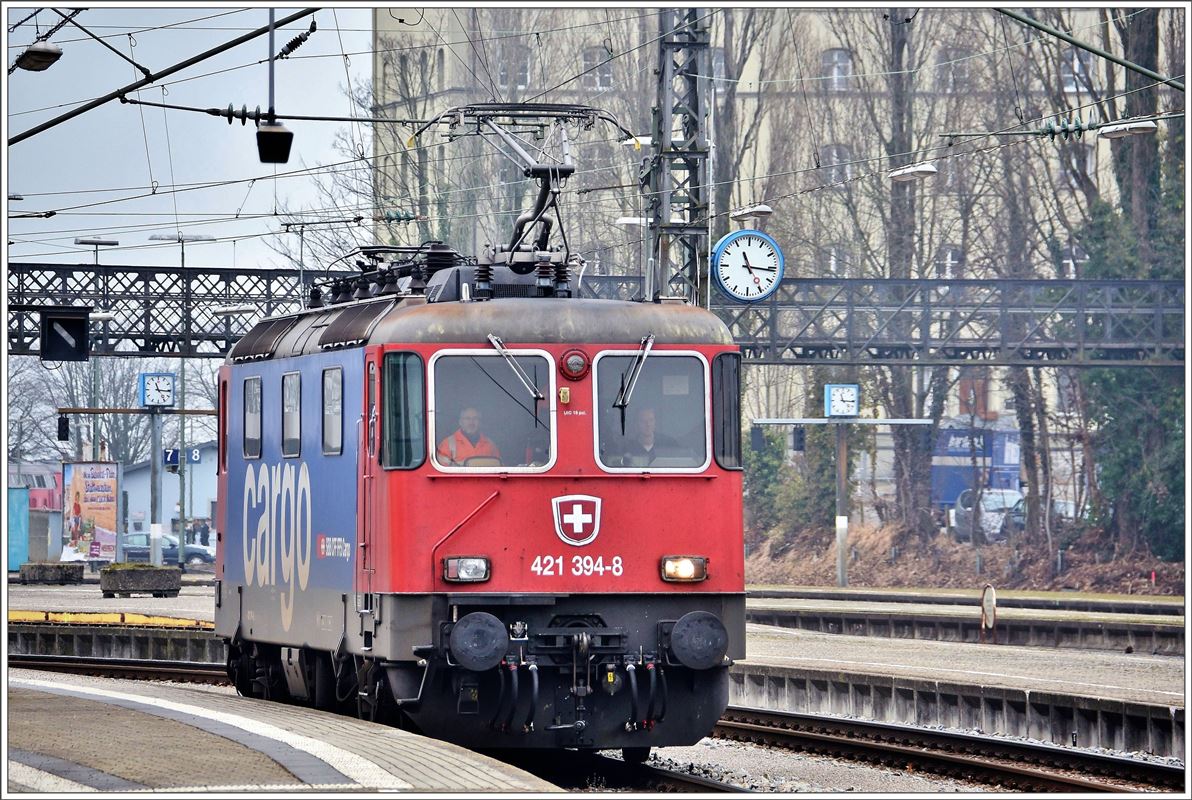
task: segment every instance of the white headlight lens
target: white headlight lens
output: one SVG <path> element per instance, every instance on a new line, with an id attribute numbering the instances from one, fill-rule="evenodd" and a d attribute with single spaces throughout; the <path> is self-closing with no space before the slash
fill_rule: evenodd
<path id="1" fill-rule="evenodd" d="M 662 559 L 661 569 L 662 579 L 669 581 L 700 581 L 707 578 L 707 558 L 698 556 L 669 556 Z"/>
<path id="2" fill-rule="evenodd" d="M 449 581 L 464 582 L 478 582 L 488 580 L 490 575 L 490 564 L 488 559 L 484 557 L 452 557 L 444 560 L 444 579 Z"/>

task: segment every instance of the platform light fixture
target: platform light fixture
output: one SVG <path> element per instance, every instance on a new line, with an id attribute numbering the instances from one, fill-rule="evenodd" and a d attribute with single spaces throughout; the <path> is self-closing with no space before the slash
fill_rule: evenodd
<path id="1" fill-rule="evenodd" d="M 62 54 L 61 48 L 55 44 L 44 41 L 37 41 L 30 45 L 17 57 L 15 65 L 19 68 L 29 71 L 44 71 L 58 61 Z"/>
<path id="2" fill-rule="evenodd" d="M 761 221 L 773 214 L 773 210 L 769 205 L 764 203 L 757 203 L 732 211 L 729 215 L 732 220 L 740 222 L 744 222 L 750 219 L 755 219 Z"/>
<path id="3" fill-rule="evenodd" d="M 891 181 L 902 182 L 921 180 L 934 176 L 938 173 L 937 167 L 931 163 L 922 163 L 914 164 L 891 171 L 888 176 Z"/>
<path id="4" fill-rule="evenodd" d="M 1111 139 L 1124 138 L 1130 136 L 1151 134 L 1157 130 L 1157 124 L 1153 121 L 1137 121 L 1105 125 L 1098 128 L 1098 134 L 1103 137 Z"/>
<path id="5" fill-rule="evenodd" d="M 258 312 L 257 307 L 249 304 L 238 305 L 216 306 L 212 308 L 212 313 L 217 316 L 232 316 L 253 314 Z"/>

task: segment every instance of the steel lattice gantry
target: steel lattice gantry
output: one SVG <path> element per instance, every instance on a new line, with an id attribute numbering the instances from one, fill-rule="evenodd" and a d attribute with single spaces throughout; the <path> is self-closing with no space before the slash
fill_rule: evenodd
<path id="1" fill-rule="evenodd" d="M 787 279 L 767 302 L 745 305 L 716 299 L 711 308 L 727 323 L 748 362 L 786 364 L 824 363 L 890 365 L 904 364 L 1064 366 L 1182 366 L 1185 358 L 1185 285 L 1180 281 Z M 261 317 L 289 313 L 300 309 L 298 270 L 109 266 L 12 263 L 7 272 L 9 354 L 38 355 L 39 320 L 36 311 L 13 310 L 13 306 L 62 305 L 92 306 L 114 312 L 115 319 L 95 325 L 92 347 L 96 353 L 220 357 Z M 636 276 L 586 276 L 579 287 L 579 296 L 612 299 L 642 298 L 642 279 Z M 242 316 L 217 315 L 218 306 L 252 305 L 258 313 Z M 305 271 L 306 280 L 349 277 L 357 273 Z"/>
<path id="2" fill-rule="evenodd" d="M 754 305 L 730 304 L 719 297 L 711 307 L 730 327 L 748 362 L 782 364 L 824 363 L 870 365 L 1113 366 L 1182 366 L 1185 358 L 1185 285 L 1179 281 L 1110 280 L 985 280 L 787 279 L 770 299 Z"/>
<path id="3" fill-rule="evenodd" d="M 653 110 L 652 139 L 653 155 L 644 161 L 639 181 L 648 197 L 647 221 L 651 256 L 656 259 L 655 272 L 666 285 L 652 287 L 649 291 L 685 297 L 702 305 L 700 277 L 706 275 L 710 227 L 707 178 L 708 147 L 704 118 L 709 109 L 708 75 L 709 31 L 704 11 L 693 9 L 664 9 L 659 12 L 660 52 L 657 103 Z M 678 248 L 676 263 L 671 263 L 671 246 Z"/>
<path id="4" fill-rule="evenodd" d="M 210 357 L 220 357 L 262 317 L 300 309 L 300 271 L 288 269 L 236 269 L 197 267 L 161 267 L 28 263 L 9 263 L 7 270 L 9 354 L 14 355 L 35 355 L 39 353 L 39 314 L 33 310 L 13 310 L 10 306 L 69 305 L 89 306 L 114 313 L 113 320 L 93 324 L 92 351 L 98 353 Z M 218 307 L 252 306 L 256 313 L 240 315 L 216 314 Z M 355 275 L 347 272 L 328 273 L 305 270 L 306 280 Z"/>

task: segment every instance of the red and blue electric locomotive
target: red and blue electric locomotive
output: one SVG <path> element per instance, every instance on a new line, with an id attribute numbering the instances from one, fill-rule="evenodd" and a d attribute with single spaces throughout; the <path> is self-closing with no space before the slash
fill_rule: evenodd
<path id="1" fill-rule="evenodd" d="M 524 214 L 511 246 L 468 260 L 441 244 L 367 249 L 371 259 L 392 261 L 332 287 L 301 312 L 263 320 L 234 347 L 220 373 L 219 530 L 215 631 L 229 643 L 229 674 L 240 693 L 361 714 L 475 748 L 623 748 L 629 758 L 644 758 L 650 747 L 693 744 L 709 732 L 728 703 L 730 661 L 745 656 L 738 348 L 717 316 L 679 300 L 625 301 L 573 298 L 569 255 L 539 240 L 521 244 L 534 219 Z"/>

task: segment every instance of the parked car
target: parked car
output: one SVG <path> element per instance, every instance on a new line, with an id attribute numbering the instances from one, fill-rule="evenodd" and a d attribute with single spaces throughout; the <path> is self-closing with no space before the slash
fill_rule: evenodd
<path id="1" fill-rule="evenodd" d="M 150 535 L 146 533 L 129 533 L 124 536 L 122 542 L 125 561 L 149 563 L 150 559 Z M 184 552 L 185 564 L 192 566 L 214 563 L 215 557 L 209 549 L 196 544 L 186 544 Z M 178 539 L 171 534 L 162 534 L 162 564 L 176 564 L 178 560 Z"/>
<path id="2" fill-rule="evenodd" d="M 1023 495 L 1016 489 L 984 489 L 980 495 L 980 509 L 979 520 L 986 542 L 996 542 L 1004 540 L 1007 534 L 1005 519 L 1016 505 L 1022 501 Z M 953 536 L 958 541 L 969 541 L 971 532 L 975 493 L 970 488 L 960 494 L 949 518 Z"/>
<path id="3" fill-rule="evenodd" d="M 1013 532 L 1019 532 L 1025 529 L 1026 519 L 1025 497 L 1017 502 L 1004 516 L 1003 527 L 1003 537 Z M 1076 506 L 1072 501 L 1052 500 L 1052 524 L 1059 521 L 1069 521 L 1076 518 Z"/>

